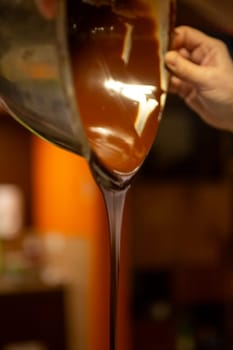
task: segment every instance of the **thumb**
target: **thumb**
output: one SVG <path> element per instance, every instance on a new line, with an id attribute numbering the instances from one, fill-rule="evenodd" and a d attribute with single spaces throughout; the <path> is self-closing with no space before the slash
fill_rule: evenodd
<path id="1" fill-rule="evenodd" d="M 167 66 L 168 69 L 175 75 L 182 80 L 188 83 L 196 85 L 199 85 L 205 82 L 204 76 L 203 73 L 203 67 L 200 66 L 192 62 L 175 51 L 171 51 L 166 54 L 165 58 L 165 62 Z"/>

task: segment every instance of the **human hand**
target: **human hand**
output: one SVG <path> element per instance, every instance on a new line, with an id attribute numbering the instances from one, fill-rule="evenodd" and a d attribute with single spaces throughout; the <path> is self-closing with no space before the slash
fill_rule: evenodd
<path id="1" fill-rule="evenodd" d="M 40 12 L 46 19 L 50 19 L 54 18 L 56 11 L 56 4 L 57 0 L 35 0 L 35 2 Z"/>
<path id="2" fill-rule="evenodd" d="M 186 26 L 182 26 L 175 29 L 174 38 L 171 51 L 166 54 L 165 59 L 166 64 L 171 73 L 170 87 L 170 91 L 180 96 L 187 104 L 191 108 L 202 117 L 205 122 L 217 128 L 233 131 L 233 63 L 226 46 L 222 41 L 211 37 L 195 29 Z"/>

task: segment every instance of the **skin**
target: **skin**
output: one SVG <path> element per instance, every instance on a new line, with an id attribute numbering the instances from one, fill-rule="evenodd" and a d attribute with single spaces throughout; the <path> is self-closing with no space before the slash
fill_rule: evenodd
<path id="1" fill-rule="evenodd" d="M 185 26 L 179 26 L 175 31 L 172 47 L 172 50 L 167 53 L 165 58 L 165 62 L 171 73 L 170 87 L 170 91 L 180 96 L 190 108 L 194 110 L 205 122 L 216 128 L 233 131 L 233 62 L 230 56 L 227 48 L 223 42 L 214 38 L 210 37 L 199 31 L 193 28 Z"/>
<path id="2" fill-rule="evenodd" d="M 166 56 L 166 63 L 168 68 L 171 72 L 171 81 L 170 90 L 183 98 L 188 105 L 202 117 L 205 121 L 211 125 L 222 129 L 233 130 L 232 98 L 233 94 L 232 89 L 233 71 L 232 62 L 223 43 L 215 39 L 208 38 L 202 33 L 187 27 L 178 27 L 174 36 L 173 49 Z M 226 32 L 233 33 L 233 1 L 225 0 L 177 0 L 178 10 L 182 11 L 182 6 L 188 6 L 191 11 L 198 11 L 211 23 Z M 34 0 L 41 14 L 47 19 L 51 19 L 55 16 L 56 8 L 56 0 Z M 0 100 L 0 112 L 2 108 Z"/>

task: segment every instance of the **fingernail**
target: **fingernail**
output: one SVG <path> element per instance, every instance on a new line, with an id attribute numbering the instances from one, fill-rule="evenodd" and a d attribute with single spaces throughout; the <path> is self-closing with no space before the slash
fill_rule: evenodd
<path id="1" fill-rule="evenodd" d="M 179 35 L 180 33 L 180 32 L 179 28 L 174 28 L 174 33 L 175 35 Z"/>
<path id="2" fill-rule="evenodd" d="M 176 53 L 171 51 L 169 53 L 168 51 L 166 55 L 165 56 L 165 61 L 167 65 L 171 68 L 174 68 L 176 65 Z"/>

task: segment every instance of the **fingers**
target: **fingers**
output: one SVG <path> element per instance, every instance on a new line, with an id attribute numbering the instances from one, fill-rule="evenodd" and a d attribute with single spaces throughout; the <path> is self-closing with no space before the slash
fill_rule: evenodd
<path id="1" fill-rule="evenodd" d="M 198 114 L 201 116 L 203 113 L 203 108 L 201 100 L 200 102 L 199 100 L 197 92 L 195 88 L 189 84 L 184 82 L 178 78 L 174 76 L 172 76 L 170 82 L 169 88 L 169 92 L 173 93 L 177 95 L 184 100 L 185 103 Z"/>
<path id="2" fill-rule="evenodd" d="M 175 51 L 171 51 L 166 54 L 165 58 L 165 62 L 169 70 L 176 76 L 180 79 L 183 80 L 188 83 L 196 85 L 200 85 L 205 82 L 205 75 L 202 67 L 192 62 L 185 57 L 184 57 L 179 53 Z"/>
<path id="3" fill-rule="evenodd" d="M 172 46 L 173 49 L 176 50 L 182 47 L 186 48 L 188 51 L 192 51 L 202 44 L 204 42 L 211 41 L 211 39 L 205 34 L 197 29 L 186 26 L 179 26 L 174 30 L 174 34 Z"/>
<path id="4" fill-rule="evenodd" d="M 182 99 L 186 100 L 190 94 L 191 94 L 193 89 L 191 85 L 187 83 L 184 82 L 175 76 L 172 76 L 170 80 L 169 91 L 170 92 L 176 94 L 182 98 Z"/>

